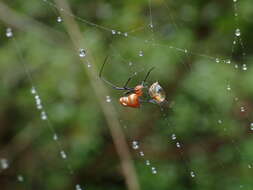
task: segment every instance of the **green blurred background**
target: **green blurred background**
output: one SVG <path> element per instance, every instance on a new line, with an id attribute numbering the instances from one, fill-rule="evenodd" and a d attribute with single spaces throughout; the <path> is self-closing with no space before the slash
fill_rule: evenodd
<path id="1" fill-rule="evenodd" d="M 123 94 L 107 86 L 112 101 L 107 104 L 112 104 L 118 112 L 118 119 L 125 134 L 133 159 L 141 189 L 174 190 L 220 190 L 253 189 L 253 141 L 250 126 L 253 107 L 253 70 L 251 66 L 253 51 L 252 25 L 253 8 L 251 0 L 241 0 L 236 3 L 238 10 L 238 22 L 235 21 L 233 0 L 213 1 L 196 0 L 188 1 L 151 0 L 151 14 L 148 0 L 109 1 L 97 0 L 68 0 L 82 34 L 86 41 L 82 48 L 89 47 L 88 53 L 92 52 L 95 61 L 88 64 L 84 61 L 80 64 L 77 52 L 72 48 L 69 36 L 63 22 L 57 22 L 59 12 L 50 4 L 41 0 L 3 0 L 0 4 L 1 11 L 0 32 L 0 73 L 1 77 L 0 94 L 0 159 L 7 159 L 8 169 L 0 169 L 0 189 L 74 189 L 76 184 L 80 184 L 84 189 L 97 190 L 107 189 L 114 190 L 127 189 L 120 167 L 120 160 L 116 152 L 103 112 L 85 71 L 83 65 L 87 70 L 100 67 L 107 55 L 110 60 L 104 72 L 106 78 L 119 86 L 123 85 L 127 78 L 135 72 L 139 74 L 131 81 L 131 86 L 138 84 L 150 67 L 156 66 L 149 79 L 149 83 L 157 81 L 164 87 L 171 107 L 161 110 L 159 106 L 145 103 L 139 110 L 120 106 L 117 99 Z M 60 157 L 60 149 L 51 136 L 55 135 L 47 127 L 47 122 L 40 120 L 40 113 L 36 108 L 34 97 L 30 92 L 31 84 L 22 64 L 23 62 L 29 70 L 52 125 L 59 137 L 62 147 L 67 154 L 67 161 Z M 15 39 L 8 39 L 5 34 L 7 27 L 12 27 Z M 87 24 L 78 17 L 110 29 L 106 30 Z M 145 164 L 145 160 L 150 160 L 152 166 L 156 167 L 158 174 L 152 174 L 151 167 Z M 132 150 L 132 140 L 137 140 L 140 146 L 139 150 Z M 128 32 L 128 36 L 114 34 L 109 30 Z M 240 27 L 241 37 L 234 37 L 235 30 Z M 73 169 L 73 175 L 69 174 L 69 163 Z M 177 139 L 172 141 L 171 134 L 176 134 Z M 247 65 L 247 71 L 242 70 L 243 64 Z M 144 158 L 139 153 L 140 149 L 145 153 Z M 190 171 L 194 171 L 195 177 L 191 178 Z M 176 142 L 180 142 L 181 148 L 177 148 Z M 150 28 L 151 17 L 154 27 Z M 145 55 L 139 56 L 140 50 Z M 219 63 L 214 60 L 219 57 Z M 3 8 L 4 4 L 10 9 Z M 230 64 L 223 62 L 230 60 Z"/>

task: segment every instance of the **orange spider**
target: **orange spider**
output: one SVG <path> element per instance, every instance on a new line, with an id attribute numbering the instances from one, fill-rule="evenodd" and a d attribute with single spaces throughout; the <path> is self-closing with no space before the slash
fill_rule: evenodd
<path id="1" fill-rule="evenodd" d="M 102 77 L 102 73 L 105 65 L 107 61 L 108 57 L 107 56 L 102 66 L 100 71 L 99 76 L 104 82 L 108 84 L 113 88 L 117 90 L 125 90 L 125 96 L 121 97 L 120 98 L 119 100 L 120 104 L 126 107 L 140 108 L 141 102 L 145 102 L 146 101 L 140 99 L 143 95 L 143 88 L 146 88 L 145 83 L 152 70 L 155 68 L 153 66 L 147 73 L 144 79 L 140 84 L 133 88 L 126 87 L 134 75 L 128 78 L 128 79 L 123 87 L 119 87 L 113 84 Z M 159 104 L 165 101 L 165 94 L 162 88 L 158 83 L 159 82 L 154 82 L 149 88 L 149 94 L 151 98 L 152 99 L 146 102 L 157 103 Z"/>

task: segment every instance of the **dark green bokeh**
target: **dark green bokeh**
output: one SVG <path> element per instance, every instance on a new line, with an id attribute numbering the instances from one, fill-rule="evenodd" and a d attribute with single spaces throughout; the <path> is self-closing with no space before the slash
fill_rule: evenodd
<path id="1" fill-rule="evenodd" d="M 90 47 L 96 63 L 90 63 L 92 67 L 100 67 L 105 57 L 109 54 L 110 60 L 104 73 L 108 80 L 120 85 L 134 72 L 139 72 L 130 85 L 137 85 L 150 67 L 156 66 L 148 82 L 159 81 L 165 90 L 172 108 L 161 111 L 159 106 L 147 103 L 139 109 L 124 108 L 117 103 L 121 93 L 110 89 L 112 103 L 119 113 L 122 127 L 127 137 L 130 149 L 132 139 L 138 140 L 145 156 L 141 157 L 136 150 L 132 152 L 141 189 L 172 190 L 233 190 L 240 189 L 253 190 L 252 172 L 253 162 L 253 143 L 250 125 L 252 115 L 253 71 L 251 67 L 253 43 L 251 35 L 253 28 L 252 20 L 253 9 L 251 0 L 238 1 L 238 22 L 235 21 L 233 1 L 180 1 L 151 0 L 153 31 L 148 27 L 150 21 L 149 0 L 109 1 L 93 0 L 68 0 L 82 33 L 88 44 L 83 44 L 83 48 Z M 0 70 L 1 78 L 0 93 L 1 97 L 0 118 L 0 158 L 10 159 L 10 167 L 0 173 L 0 189 L 74 189 L 75 184 L 81 184 L 85 189 L 96 190 L 108 189 L 113 190 L 127 189 L 121 171 L 118 155 L 116 154 L 106 122 L 90 84 L 89 80 L 77 59 L 77 53 L 70 47 L 70 39 L 63 23 L 57 23 L 58 11 L 42 0 L 4 0 L 3 2 L 16 12 L 36 20 L 49 28 L 22 30 L 13 26 L 15 40 L 6 38 L 5 29 L 10 26 L 6 23 L 0 23 Z M 42 102 L 68 156 L 67 162 L 61 159 L 58 146 L 53 139 L 53 134 L 41 119 L 30 91 L 31 85 L 21 62 L 26 64 L 42 99 Z M 96 24 L 121 32 L 137 30 L 129 33 L 128 37 L 113 34 L 109 31 L 88 25 L 84 21 L 80 21 L 79 17 Z M 151 164 L 157 168 L 158 173 L 154 175 L 145 163 L 146 159 L 150 160 Z M 236 38 L 236 45 L 233 45 L 234 33 L 238 26 L 241 31 L 241 38 Z M 69 176 L 68 163 L 72 165 L 75 174 Z M 25 178 L 23 183 L 17 181 L 18 174 Z M 174 132 L 178 140 L 172 141 L 171 136 Z M 176 141 L 181 143 L 182 149 L 176 148 Z M 242 70 L 243 63 L 248 65 L 247 71 Z M 194 171 L 196 178 L 191 178 L 190 171 Z M 61 32 L 61 36 L 55 37 L 55 31 Z M 175 48 L 187 49 L 187 54 Z M 246 112 L 240 112 L 241 105 L 245 107 Z M 229 59 L 233 63 L 227 64 L 222 61 Z M 143 51 L 145 56 L 139 57 L 139 51 Z M 30 24 L 24 22 L 22 28 Z M 220 59 L 219 63 L 215 62 L 216 57 Z M 229 84 L 232 90 L 226 90 Z M 234 68 L 235 63 L 240 69 Z M 242 39 L 243 47 L 239 44 Z M 133 63 L 130 67 L 129 62 Z"/>

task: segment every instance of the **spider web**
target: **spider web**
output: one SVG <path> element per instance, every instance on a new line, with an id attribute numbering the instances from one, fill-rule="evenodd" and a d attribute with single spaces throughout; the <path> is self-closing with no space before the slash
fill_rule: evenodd
<path id="1" fill-rule="evenodd" d="M 178 183 L 174 185 L 179 188 L 190 187 L 194 189 L 206 187 L 209 175 L 216 167 L 221 169 L 217 171 L 229 176 L 223 179 L 223 183 L 217 183 L 217 179 L 210 179 L 213 187 L 219 188 L 224 187 L 237 189 L 241 188 L 250 189 L 250 185 L 247 180 L 252 168 L 252 160 L 241 144 L 245 129 L 241 127 L 247 125 L 247 135 L 251 126 L 250 111 L 247 101 L 240 97 L 240 93 L 236 76 L 242 77 L 248 69 L 244 44 L 240 27 L 238 6 L 239 4 L 236 0 L 232 1 L 234 21 L 234 29 L 231 34 L 232 47 L 230 52 L 225 55 L 212 56 L 218 53 L 214 47 L 201 48 L 206 45 L 200 39 L 199 44 L 191 44 L 193 40 L 187 23 L 175 18 L 171 7 L 175 6 L 164 1 L 158 5 L 152 0 L 147 0 L 147 20 L 144 24 L 133 29 L 127 29 L 125 24 L 112 28 L 102 25 L 71 13 L 62 8 L 58 8 L 53 2 L 45 0 L 39 2 L 40 6 L 45 6 L 45 10 L 54 11 L 55 19 L 59 25 L 65 22 L 60 16 L 60 12 L 64 12 L 78 21 L 80 26 L 85 28 L 84 36 L 90 36 L 89 44 L 100 57 L 110 56 L 110 63 L 106 69 L 105 75 L 110 80 L 120 84 L 131 74 L 136 73 L 134 81 L 140 81 L 148 68 L 155 64 L 159 79 L 156 73 L 151 77 L 150 82 L 158 79 L 164 87 L 168 84 L 176 84 L 178 88 L 166 87 L 167 92 L 170 103 L 169 109 L 161 109 L 160 113 L 153 110 L 161 108 L 151 105 L 143 105 L 140 110 L 130 110 L 123 108 L 117 108 L 121 115 L 121 123 L 130 139 L 129 143 L 140 157 L 136 161 L 137 171 L 141 178 L 148 173 L 157 176 L 166 176 L 172 180 L 178 177 Z M 22 52 L 22 47 L 11 28 L 6 28 L 6 35 L 10 39 L 16 55 L 23 66 L 31 86 L 30 90 L 43 123 L 49 130 L 46 136 L 55 142 L 49 149 L 59 153 L 64 162 L 56 166 L 61 175 L 61 179 L 74 179 L 75 171 L 82 162 L 78 161 L 79 165 L 73 167 L 71 163 L 77 163 L 69 157 L 66 150 L 67 145 L 60 140 L 55 126 L 42 101 L 39 88 L 41 79 L 33 76 L 32 72 L 37 66 L 31 65 L 27 62 Z M 9 167 L 15 168 L 15 155 L 9 155 L 1 158 L 2 173 L 6 172 Z M 17 180 L 29 188 L 27 181 L 33 179 L 32 173 L 21 174 L 25 173 L 22 167 L 17 166 Z M 93 69 L 93 64 L 85 59 L 86 55 L 90 53 L 85 47 L 79 47 L 79 52 L 72 53 L 73 58 L 77 53 L 88 69 Z M 98 47 L 99 39 L 91 39 L 97 37 L 91 33 L 100 33 L 102 39 L 107 41 L 108 52 L 102 52 L 102 48 Z M 91 189 L 95 185 L 79 180 L 74 186 L 78 190 L 86 186 Z M 116 92 L 114 97 L 109 96 L 104 97 L 107 103 L 116 103 L 120 94 Z M 240 120 L 229 121 L 228 112 L 232 108 Z M 143 189 L 154 187 L 155 181 L 160 178 L 153 176 Z M 174 83 L 180 79 L 173 79 L 177 71 L 180 77 L 185 78 L 181 84 Z M 215 96 L 208 86 L 214 86 L 219 93 Z M 47 160 L 46 167 L 51 169 L 53 157 Z M 209 150 L 213 151 L 212 157 L 208 159 L 204 156 Z M 224 147 L 228 147 L 230 158 L 226 158 L 222 151 L 228 151 Z M 168 179 L 163 179 L 161 187 L 165 189 L 169 187 L 165 185 Z M 167 65 L 168 70 L 159 71 L 159 66 Z M 146 116 L 150 117 L 149 121 L 152 125 L 142 122 Z M 191 104 L 183 111 L 182 106 L 190 100 Z M 190 112 L 203 112 L 200 118 Z M 231 165 L 235 160 L 242 164 L 238 166 Z M 86 88 L 87 97 L 92 95 L 89 88 Z M 179 41 L 177 33 L 186 37 Z M 160 161 L 163 152 L 167 153 L 164 160 Z M 161 9 L 162 4 L 165 13 L 158 14 Z M 71 86 L 68 81 L 64 79 L 63 84 Z M 119 74 L 110 76 L 112 70 Z M 181 120 L 186 120 L 190 125 L 185 125 Z M 58 89 L 64 94 L 64 86 Z M 48 90 L 49 95 L 43 94 L 47 99 L 51 96 Z M 55 112 L 51 111 L 53 121 Z M 60 30 L 64 30 L 62 26 L 57 26 Z M 164 54 L 168 54 L 168 58 L 164 59 Z M 144 130 L 146 126 L 150 127 L 148 131 Z M 89 170 L 85 175 L 89 178 Z M 237 175 L 241 175 L 245 177 L 237 178 Z M 185 8 L 190 12 L 190 6 Z M 219 70 L 225 72 L 219 75 Z M 88 148 L 88 142 L 83 148 Z M 179 173 L 177 177 L 172 173 Z M 78 71 L 73 69 L 72 74 Z M 201 98 L 196 95 L 203 94 Z M 197 81 L 195 86 L 190 86 Z M 210 167 L 205 165 L 210 162 Z M 200 48 L 202 51 L 194 51 Z M 190 126 L 188 130 L 183 129 Z M 74 156 L 78 154 L 73 151 Z M 227 183 L 233 184 L 229 187 Z M 143 169 L 144 164 L 147 168 Z M 204 51 L 208 53 L 200 53 Z"/>

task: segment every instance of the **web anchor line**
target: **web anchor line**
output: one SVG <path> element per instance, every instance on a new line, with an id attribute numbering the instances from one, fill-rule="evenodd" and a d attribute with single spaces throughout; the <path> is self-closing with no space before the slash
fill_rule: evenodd
<path id="1" fill-rule="evenodd" d="M 144 40 L 130 33 L 132 33 L 147 28 L 146 26 L 142 26 L 135 29 L 133 29 L 128 32 L 124 32 L 118 31 L 102 25 L 97 24 L 80 17 L 68 12 L 64 8 L 60 8 L 60 10 L 54 3 L 49 0 L 40 0 L 42 1 L 48 5 L 54 8 L 60 12 L 63 12 L 68 15 L 79 21 L 92 27 L 99 28 L 97 29 L 103 30 L 112 34 L 112 35 L 124 37 L 122 38 L 131 38 L 135 40 L 138 40 L 144 44 L 149 44 L 152 46 L 159 46 L 168 47 L 182 53 L 190 55 L 194 55 L 196 56 L 205 58 L 211 60 L 215 60 L 219 59 L 220 61 L 225 63 L 228 59 L 226 58 L 219 58 L 212 56 L 196 52 L 192 52 L 188 49 L 181 48 L 173 46 L 168 44 L 164 44 L 154 43 L 154 39 L 152 37 L 152 40 Z M 150 18 L 150 22 L 153 24 L 152 10 L 151 5 L 151 0 L 147 0 L 149 1 Z M 153 30 L 154 26 L 151 29 L 153 34 L 155 32 Z M 149 29 L 150 27 L 148 23 Z"/>
<path id="2" fill-rule="evenodd" d="M 66 165 L 66 169 L 67 169 L 70 176 L 74 176 L 74 171 L 68 159 L 68 157 L 66 151 L 65 151 L 57 133 L 50 119 L 49 118 L 48 112 L 46 110 L 45 105 L 44 105 L 34 81 L 31 73 L 26 63 L 27 62 L 24 57 L 18 44 L 11 28 L 7 28 L 6 31 L 6 37 L 10 39 L 13 43 L 15 47 L 16 53 L 17 56 L 22 65 L 26 75 L 28 79 L 31 86 L 30 92 L 34 99 L 36 106 L 37 109 L 40 115 L 41 120 L 45 122 L 45 126 L 50 131 L 52 135 L 52 139 L 57 145 L 59 152 L 60 157 L 63 159 Z M 24 177 L 23 175 L 19 175 L 18 174 L 17 179 L 20 183 L 24 181 Z M 76 190 L 82 190 L 82 189 L 81 185 L 77 184 L 75 186 Z"/>

